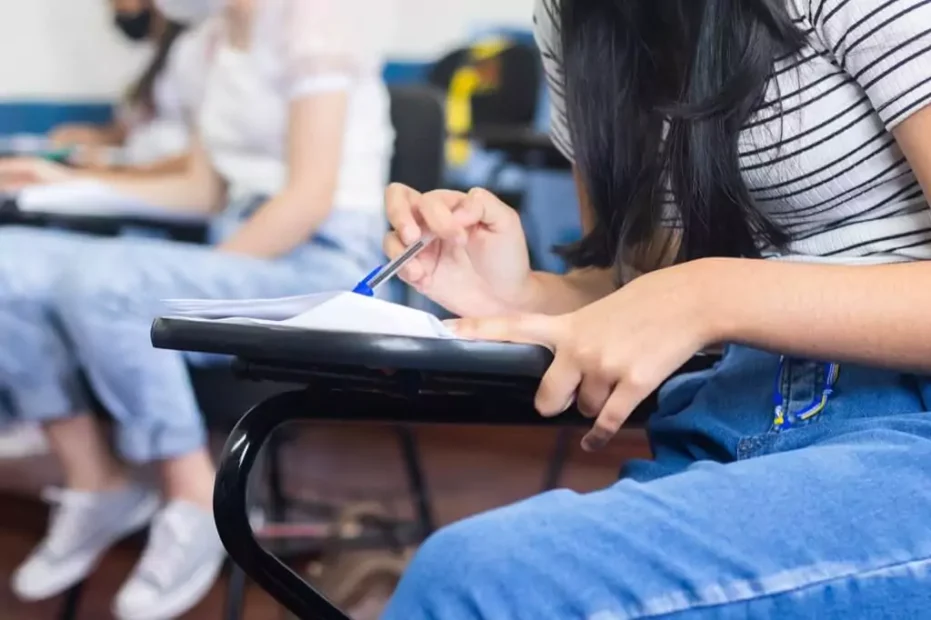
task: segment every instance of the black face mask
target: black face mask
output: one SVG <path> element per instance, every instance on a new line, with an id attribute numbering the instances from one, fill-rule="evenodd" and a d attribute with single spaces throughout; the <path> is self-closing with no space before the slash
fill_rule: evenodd
<path id="1" fill-rule="evenodd" d="M 153 15 L 151 10 L 145 10 L 132 14 L 123 14 L 117 13 L 114 20 L 116 25 L 128 39 L 135 41 L 140 41 L 145 39 L 149 36 L 150 32 Z"/>

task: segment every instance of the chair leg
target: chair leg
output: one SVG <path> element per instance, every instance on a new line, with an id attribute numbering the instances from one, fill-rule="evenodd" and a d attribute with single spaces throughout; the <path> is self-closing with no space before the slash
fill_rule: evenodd
<path id="1" fill-rule="evenodd" d="M 242 620 L 244 615 L 245 601 L 245 596 L 247 584 L 247 578 L 245 573 L 235 562 L 231 562 L 231 569 L 227 586 L 225 606 L 223 617 L 227 620 Z"/>
<path id="2" fill-rule="evenodd" d="M 543 483 L 543 491 L 548 491 L 556 488 L 560 481 L 563 470 L 569 454 L 570 443 L 572 435 L 569 429 L 560 429 L 556 437 L 556 442 L 548 464 Z"/>
<path id="3" fill-rule="evenodd" d="M 403 459 L 418 522 L 422 534 L 425 538 L 435 530 L 435 524 L 431 499 L 428 492 L 418 446 L 412 429 L 407 426 L 396 426 Z"/>
<path id="4" fill-rule="evenodd" d="M 65 593 L 61 611 L 59 615 L 59 620 L 76 620 L 78 616 L 81 600 L 85 584 L 84 580 L 75 585 Z"/>

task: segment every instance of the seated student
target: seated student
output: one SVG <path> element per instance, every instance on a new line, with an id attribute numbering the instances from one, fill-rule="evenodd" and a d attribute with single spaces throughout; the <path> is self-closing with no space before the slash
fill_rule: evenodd
<path id="1" fill-rule="evenodd" d="M 151 38 L 157 41 L 158 48 L 152 61 L 137 83 L 133 86 L 116 122 L 109 126 L 66 125 L 58 128 L 51 137 L 58 145 L 79 145 L 78 154 L 69 158 L 69 163 L 85 170 L 81 176 L 106 180 L 117 169 L 121 175 L 134 175 L 183 170 L 187 160 L 191 114 L 197 107 L 203 86 L 206 61 L 211 43 L 208 28 L 187 30 L 179 23 L 165 19 L 160 11 L 148 2 L 115 0 L 116 24 L 130 39 Z M 45 451 L 47 447 L 40 432 L 29 422 L 17 422 L 0 427 L 0 459 L 27 456 Z M 109 154 L 114 146 L 121 146 L 124 152 L 121 165 L 115 166 Z"/>
<path id="2" fill-rule="evenodd" d="M 42 599 L 58 593 L 88 574 L 104 551 L 123 535 L 155 518 L 146 551 L 117 598 L 114 610 L 119 618 L 169 618 L 192 606 L 209 588 L 224 558 L 211 513 L 214 470 L 206 445 L 206 435 L 182 355 L 151 348 L 148 331 L 165 298 L 242 298 L 273 297 L 350 287 L 381 260 L 380 240 L 385 230 L 383 200 L 393 143 L 387 90 L 381 79 L 381 56 L 392 15 L 385 0 L 230 0 L 222 14 L 210 19 L 219 41 L 211 61 L 188 172 L 113 182 L 123 192 L 169 208 L 209 210 L 227 201 L 213 228 L 214 247 L 138 239 L 103 240 L 52 231 L 0 228 L 0 380 L 24 417 L 44 423 L 51 448 L 63 465 L 67 488 L 60 494 L 47 537 L 14 576 L 13 589 L 23 599 Z M 67 179 L 70 171 L 42 161 L 0 161 L 0 183 Z M 82 368 L 95 392 L 115 419 L 115 455 L 80 389 L 76 371 Z M 158 463 L 163 497 L 132 482 L 124 463 Z M 212 2 L 184 2 L 209 11 Z"/>
<path id="3" fill-rule="evenodd" d="M 110 0 L 116 26 L 127 39 L 134 41 L 151 41 L 156 47 L 149 64 L 129 89 L 124 100 L 118 108 L 115 120 L 107 125 L 67 124 L 56 127 L 49 136 L 56 146 L 77 147 L 70 161 L 74 166 L 91 168 L 129 167 L 152 171 L 178 169 L 183 166 L 189 142 L 188 109 L 185 103 L 192 98 L 189 91 L 200 89 L 204 62 L 188 49 L 196 45 L 194 33 L 185 32 L 184 25 L 166 18 L 150 0 Z"/>
<path id="4" fill-rule="evenodd" d="M 732 343 L 712 370 L 674 379 L 665 386 L 649 429 L 656 460 L 631 462 L 613 487 L 584 495 L 562 489 L 462 521 L 437 533 L 420 549 L 383 617 L 387 620 L 707 618 L 925 618 L 931 583 L 931 321 L 931 226 L 931 5 L 921 0 L 684 0 L 672 3 L 537 0 L 536 26 L 556 104 L 553 139 L 574 162 L 589 232 L 571 255 L 580 269 L 565 277 L 530 273 L 515 213 L 486 193 L 419 195 L 400 187 L 388 194 L 389 218 L 405 243 L 432 229 L 443 240 L 424 251 L 404 276 L 428 296 L 467 318 L 457 327 L 463 337 L 536 342 L 552 347 L 556 356 L 536 395 L 541 415 L 559 415 L 573 402 L 596 422 L 582 443 L 589 451 L 605 446 L 634 408 L 694 354 L 715 343 Z M 395 233 L 387 240 L 390 255 L 401 250 Z M 645 273 L 630 282 L 624 265 Z"/>

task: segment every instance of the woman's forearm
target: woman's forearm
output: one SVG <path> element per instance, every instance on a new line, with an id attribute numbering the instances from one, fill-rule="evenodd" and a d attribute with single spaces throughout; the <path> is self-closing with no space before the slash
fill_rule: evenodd
<path id="1" fill-rule="evenodd" d="M 869 365 L 931 372 L 931 261 L 887 265 L 845 266 L 764 260 L 728 259 L 705 259 L 672 269 L 692 269 L 690 290 L 682 294 L 698 295 L 704 312 L 700 318 L 707 326 L 707 340 L 714 342 L 733 342 L 818 360 L 855 362 Z"/>
<path id="2" fill-rule="evenodd" d="M 75 175 L 81 178 L 97 180 L 106 184 L 119 193 L 162 208 L 195 212 L 209 213 L 216 209 L 219 199 L 219 190 L 212 181 L 197 178 L 184 172 L 164 174 L 147 174 L 117 171 L 77 171 Z"/>
<path id="3" fill-rule="evenodd" d="M 300 191 L 285 190 L 268 201 L 230 238 L 221 246 L 222 250 L 263 258 L 274 258 L 286 254 L 307 241 L 326 218 L 330 211 L 332 199 L 332 191 L 325 191 L 315 198 Z"/>
<path id="4" fill-rule="evenodd" d="M 590 268 L 577 270 L 561 275 L 542 272 L 533 272 L 526 296 L 520 304 L 520 311 L 525 312 L 554 315 L 572 312 L 612 293 L 616 288 L 611 270 Z"/>

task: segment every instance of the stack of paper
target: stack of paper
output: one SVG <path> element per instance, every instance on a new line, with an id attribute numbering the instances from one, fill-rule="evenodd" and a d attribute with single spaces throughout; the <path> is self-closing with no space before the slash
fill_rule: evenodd
<path id="1" fill-rule="evenodd" d="M 301 296 L 273 299 L 241 300 L 165 300 L 169 314 L 174 316 L 248 324 L 272 324 L 301 329 L 378 334 L 430 338 L 455 338 L 454 334 L 432 314 L 390 302 L 349 292 L 329 292 Z"/>

